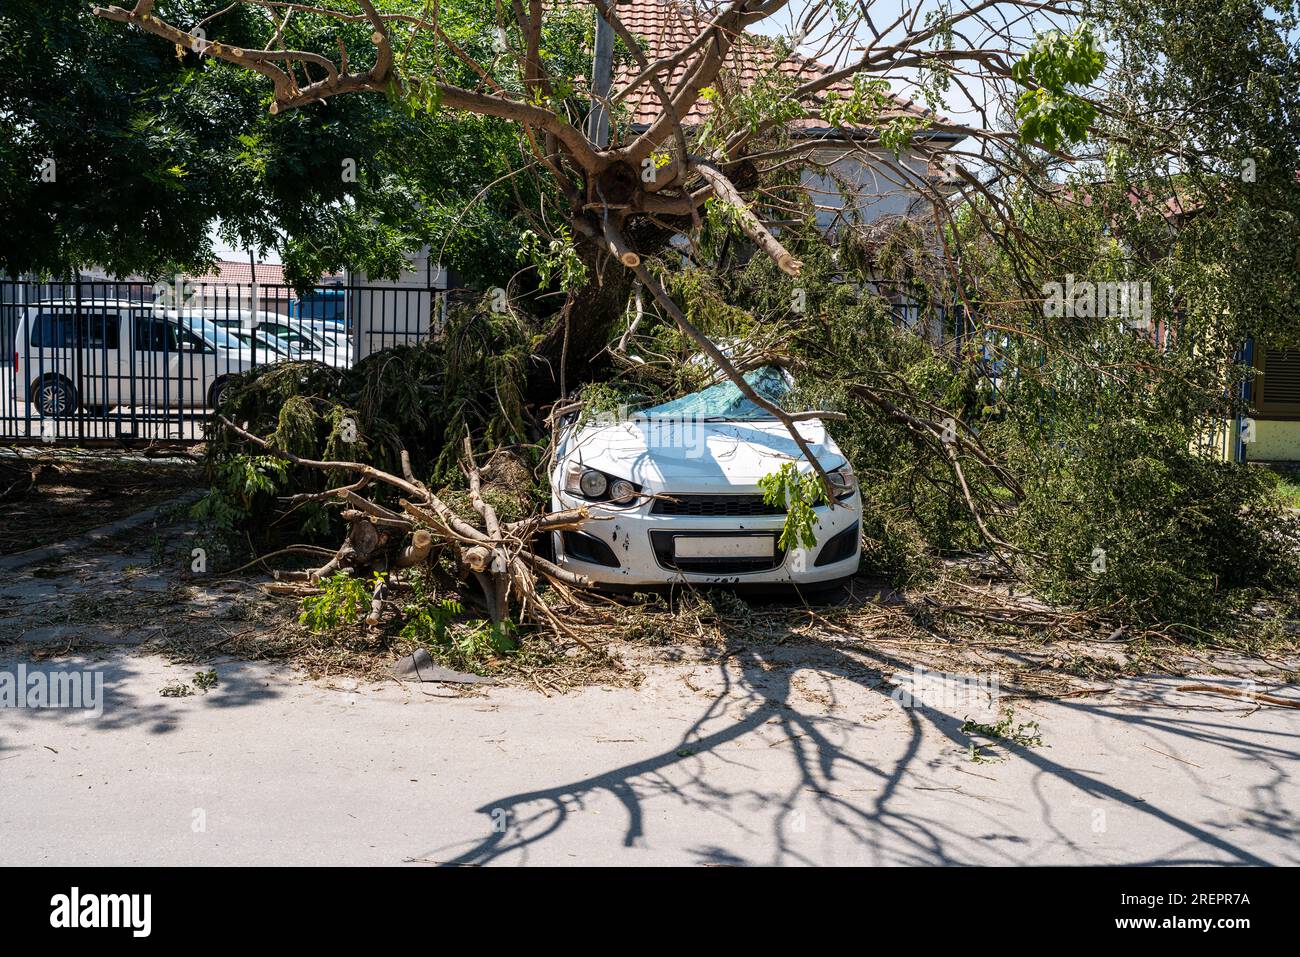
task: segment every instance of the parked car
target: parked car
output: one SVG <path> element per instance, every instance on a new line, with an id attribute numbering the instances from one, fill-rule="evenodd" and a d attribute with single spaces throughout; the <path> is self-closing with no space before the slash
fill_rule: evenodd
<path id="1" fill-rule="evenodd" d="M 350 343 L 341 342 L 327 334 L 318 332 L 302 321 L 287 319 L 275 312 L 256 312 L 256 323 L 248 313 L 222 311 L 203 314 L 211 316 L 214 323 L 231 335 L 246 337 L 254 333 L 274 343 L 280 355 L 276 358 L 319 361 L 335 368 L 347 368 L 353 358 Z"/>
<path id="2" fill-rule="evenodd" d="M 351 354 L 350 345 L 313 329 L 310 325 L 269 312 L 257 312 L 255 324 L 247 314 L 222 312 L 214 315 L 212 321 L 232 335 L 256 333 L 272 340 L 285 358 L 296 360 L 314 360 L 338 368 L 345 368 L 350 364 Z"/>
<path id="3" fill-rule="evenodd" d="M 805 473 L 811 469 L 784 425 L 727 381 L 683 398 L 603 421 L 569 423 L 558 437 L 557 460 L 551 479 L 553 512 L 586 505 L 598 519 L 580 529 L 551 533 L 558 564 L 602 584 L 635 586 L 687 582 L 703 584 L 782 583 L 809 585 L 834 582 L 856 573 L 860 557 L 860 495 L 849 463 L 818 418 L 796 424 L 837 491 L 835 503 L 816 507 L 815 547 L 783 550 L 779 543 L 787 508 L 766 504 L 758 481 L 792 461 Z M 779 405 L 789 397 L 793 384 L 785 371 L 770 365 L 747 374 L 746 379 L 762 395 Z"/>
<path id="4" fill-rule="evenodd" d="M 226 334 L 239 341 L 242 347 L 258 357 L 259 362 L 273 362 L 286 360 L 292 358 L 292 349 L 288 343 L 260 331 L 247 332 L 237 326 L 222 326 Z"/>
<path id="5" fill-rule="evenodd" d="M 260 325 L 266 332 L 291 343 L 301 354 L 298 358 L 311 358 L 337 368 L 347 368 L 351 362 L 351 344 L 345 334 L 336 335 L 315 323 L 290 319 L 278 318 Z"/>
<path id="6" fill-rule="evenodd" d="M 167 311 L 153 304 L 109 299 L 49 299 L 24 308 L 15 330 L 12 393 L 14 400 L 29 399 L 42 417 L 67 417 L 84 407 L 216 408 L 229 377 L 253 367 L 253 357 L 240 342 L 206 319 Z"/>
<path id="7" fill-rule="evenodd" d="M 291 318 L 288 321 L 291 326 L 304 327 L 314 336 L 324 342 L 327 352 L 341 360 L 345 359 L 350 362 L 352 346 L 352 340 L 344 323 L 327 320 L 304 319 L 300 320 Z"/>

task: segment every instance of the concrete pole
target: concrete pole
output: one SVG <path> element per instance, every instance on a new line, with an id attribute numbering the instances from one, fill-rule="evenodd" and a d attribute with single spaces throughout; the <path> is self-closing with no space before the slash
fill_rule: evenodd
<path id="1" fill-rule="evenodd" d="M 611 88 L 612 59 L 614 36 L 612 27 L 595 11 L 596 29 L 593 63 L 592 87 L 593 95 L 591 112 L 588 119 L 587 136 L 598 149 L 606 148 L 609 140 L 609 115 L 602 98 L 607 98 Z"/>

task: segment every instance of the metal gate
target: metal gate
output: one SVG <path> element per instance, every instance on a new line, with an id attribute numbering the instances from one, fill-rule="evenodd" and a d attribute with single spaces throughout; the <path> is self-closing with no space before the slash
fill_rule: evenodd
<path id="1" fill-rule="evenodd" d="M 306 360 L 345 370 L 372 352 L 429 338 L 440 330 L 444 298 L 442 289 L 344 284 L 319 286 L 300 295 L 286 285 L 80 281 L 68 282 L 0 281 L 0 441 L 91 444 L 130 441 L 199 442 L 207 419 L 232 376 L 269 363 Z"/>

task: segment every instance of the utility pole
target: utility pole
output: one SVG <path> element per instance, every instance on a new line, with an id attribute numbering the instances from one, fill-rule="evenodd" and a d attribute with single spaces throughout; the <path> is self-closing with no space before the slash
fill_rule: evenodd
<path id="1" fill-rule="evenodd" d="M 606 103 L 611 87 L 612 59 L 614 39 L 612 28 L 596 10 L 596 27 L 593 63 L 592 90 L 592 110 L 588 117 L 587 136 L 598 149 L 606 148 L 609 138 L 609 115 Z M 607 0 L 612 7 L 614 0 Z"/>

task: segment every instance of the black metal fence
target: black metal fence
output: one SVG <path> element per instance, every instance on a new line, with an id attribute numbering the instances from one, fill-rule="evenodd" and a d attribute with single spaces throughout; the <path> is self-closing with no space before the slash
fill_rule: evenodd
<path id="1" fill-rule="evenodd" d="M 0 281 L 0 442 L 197 441 L 231 376 L 271 363 L 307 360 L 345 369 L 373 352 L 435 336 L 441 328 L 446 299 L 441 289 L 343 284 L 317 287 L 301 295 L 284 285 L 82 281 L 59 283 Z"/>

